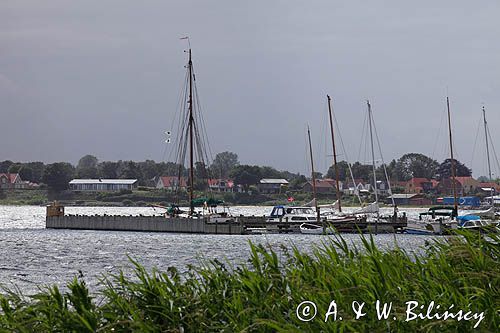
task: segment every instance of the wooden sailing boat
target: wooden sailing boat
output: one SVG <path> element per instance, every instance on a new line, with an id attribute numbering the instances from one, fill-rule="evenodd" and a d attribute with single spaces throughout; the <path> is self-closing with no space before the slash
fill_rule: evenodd
<path id="1" fill-rule="evenodd" d="M 189 175 L 187 184 L 188 188 L 189 207 L 188 216 L 192 217 L 196 215 L 195 210 L 196 206 L 203 207 L 203 214 L 208 213 L 213 213 L 213 208 L 218 204 L 223 203 L 223 201 L 205 197 L 195 198 L 194 190 L 195 186 L 195 167 L 200 167 L 204 169 L 207 164 L 208 156 L 206 148 L 208 144 L 202 140 L 206 140 L 206 134 L 201 131 L 205 130 L 202 122 L 201 109 L 197 100 L 196 80 L 193 67 L 192 54 L 191 47 L 186 51 L 188 54 L 188 62 L 186 66 L 187 70 L 184 91 L 183 91 L 180 122 L 180 130 L 177 140 L 177 162 L 179 166 L 178 179 L 178 184 L 181 184 L 181 172 L 185 163 L 186 155 L 189 155 Z M 177 207 L 171 210 L 172 215 L 177 215 L 182 212 Z M 203 173 L 208 177 L 206 170 Z M 197 159 L 196 166 L 194 160 Z M 206 208 L 209 212 L 204 212 Z M 188 39 L 187 37 L 182 39 Z M 227 215 L 226 213 L 221 215 Z"/>
<path id="2" fill-rule="evenodd" d="M 327 95 L 328 105 L 329 114 L 330 128 L 332 142 L 333 156 L 333 160 L 335 173 L 335 177 L 336 181 L 335 180 L 336 187 L 337 207 L 340 214 L 342 212 L 341 199 L 341 195 L 339 181 L 339 172 L 337 162 L 337 158 L 335 140 L 335 136 L 333 122 L 332 110 L 331 103 L 331 99 L 329 95 Z"/>

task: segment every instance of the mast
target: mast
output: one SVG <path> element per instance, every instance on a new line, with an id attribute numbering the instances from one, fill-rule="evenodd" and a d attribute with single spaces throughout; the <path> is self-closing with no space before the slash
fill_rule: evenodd
<path id="1" fill-rule="evenodd" d="M 337 159 L 335 141 L 333 122 L 332 113 L 331 103 L 331 99 L 329 95 L 327 95 L 329 112 L 329 115 L 331 134 L 333 150 L 333 156 L 335 173 L 336 183 L 336 194 L 338 202 L 338 209 L 340 213 L 342 211 L 341 206 L 341 199 L 339 183 L 339 172 L 338 170 Z"/>
<path id="2" fill-rule="evenodd" d="M 458 210 L 457 198 L 456 187 L 456 182 L 455 177 L 456 179 L 455 170 L 455 163 L 453 153 L 452 133 L 451 128 L 451 118 L 450 111 L 449 98 L 448 95 L 446 99 L 447 103 L 448 122 L 449 128 L 449 141 L 450 145 L 451 165 L 452 186 L 454 201 L 454 206 L 455 214 L 457 214 Z"/>
<path id="3" fill-rule="evenodd" d="M 483 115 L 484 127 L 486 144 L 487 158 L 488 167 L 489 179 L 491 183 L 492 181 L 492 177 L 490 161 L 489 148 L 488 134 L 486 117 L 485 112 L 485 108 L 484 106 L 482 107 Z M 492 198 L 491 200 L 492 206 L 494 206 L 493 193 L 493 189 L 491 186 L 490 190 L 490 194 Z"/>
<path id="4" fill-rule="evenodd" d="M 317 222 L 319 223 L 320 218 L 320 214 L 316 197 L 317 194 L 316 189 L 316 179 L 314 169 L 313 154 L 311 140 L 309 125 L 307 130 L 308 134 L 308 138 L 310 155 L 311 163 L 311 169 L 313 188 L 313 198 L 317 215 Z"/>
<path id="5" fill-rule="evenodd" d="M 371 106 L 369 100 L 367 100 L 368 112 L 369 122 L 370 138 L 371 142 L 372 162 L 373 177 L 374 185 L 375 201 L 378 207 L 378 199 L 377 186 L 376 173 L 375 158 L 373 142 L 372 123 L 372 115 Z M 378 209 L 377 208 L 377 217 L 375 225 L 375 232 L 377 235 L 378 231 L 379 213 Z"/>
<path id="6" fill-rule="evenodd" d="M 371 144 L 372 162 L 374 189 L 376 203 L 378 203 L 377 183 L 376 176 L 375 156 L 374 151 L 373 141 L 372 124 L 372 114 L 370 102 L 367 100 L 368 109 L 369 125 L 370 136 Z"/>
<path id="7" fill-rule="evenodd" d="M 193 112 L 193 73 L 191 53 L 191 49 L 189 49 L 189 60 L 188 64 L 189 76 L 189 124 L 188 122 L 189 130 L 189 135 L 190 157 L 190 172 L 189 183 L 190 191 L 189 195 L 190 205 L 190 214 L 193 215 L 194 213 L 194 202 L 193 204 L 194 195 L 193 191 L 194 187 L 194 153 L 193 130 L 194 121 Z"/>

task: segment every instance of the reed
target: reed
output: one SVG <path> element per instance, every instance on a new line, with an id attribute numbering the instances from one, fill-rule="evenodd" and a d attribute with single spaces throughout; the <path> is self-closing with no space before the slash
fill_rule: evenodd
<path id="1" fill-rule="evenodd" d="M 327 239 L 307 255 L 294 247 L 273 251 L 264 246 L 250 243 L 250 258 L 247 264 L 234 267 L 216 260 L 202 262 L 181 276 L 175 268 L 148 271 L 132 258 L 134 277 L 128 277 L 122 272 L 104 277 L 101 289 L 92 297 L 83 279 L 74 278 L 63 293 L 56 286 L 45 289 L 35 296 L 25 297 L 18 291 L 4 293 L 0 298 L 0 330 L 8 332 L 321 332 L 357 331 L 362 332 L 464 332 L 474 330 L 475 321 L 439 320 L 419 320 L 405 321 L 406 302 L 412 300 L 424 305 L 434 301 L 446 310 L 453 303 L 455 311 L 461 309 L 484 313 L 484 319 L 475 330 L 481 332 L 497 332 L 500 326 L 500 237 L 494 234 L 488 237 L 467 233 L 430 242 L 422 255 L 416 255 L 399 248 L 388 251 L 379 249 L 370 236 L 362 236 L 362 246 L 358 247 L 348 243 L 339 235 Z M 318 307 L 318 317 L 308 322 L 299 321 L 296 314 L 297 305 L 305 300 L 313 301 Z M 391 317 L 387 320 L 378 320 L 374 305 L 377 300 L 393 303 Z M 341 320 L 333 321 L 332 317 L 325 323 L 324 315 L 333 299 L 337 303 Z M 356 320 L 350 304 L 355 301 L 365 302 L 365 316 Z"/>

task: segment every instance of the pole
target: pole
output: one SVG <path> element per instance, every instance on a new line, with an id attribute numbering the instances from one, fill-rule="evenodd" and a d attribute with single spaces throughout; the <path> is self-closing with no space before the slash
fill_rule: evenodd
<path id="1" fill-rule="evenodd" d="M 329 116 L 331 133 L 333 152 L 333 157 L 335 173 L 336 183 L 336 194 L 338 202 L 338 208 L 339 212 L 342 212 L 341 205 L 341 198 L 339 182 L 339 172 L 337 162 L 337 158 L 335 140 L 334 130 L 333 123 L 332 110 L 331 103 L 331 99 L 329 95 L 327 95 L 329 112 Z"/>
<path id="2" fill-rule="evenodd" d="M 190 151 L 190 183 L 189 181 L 190 191 L 189 195 L 190 203 L 190 214 L 193 215 L 194 213 L 194 205 L 193 201 L 194 197 L 193 191 L 194 187 L 194 153 L 193 130 L 193 124 L 194 120 L 193 113 L 193 74 L 191 54 L 191 49 L 189 49 L 189 60 L 188 64 L 189 76 L 189 129 Z"/>
<path id="3" fill-rule="evenodd" d="M 492 177 L 490 161 L 489 148 L 488 133 L 487 128 L 487 124 L 485 112 L 485 108 L 484 106 L 482 107 L 483 115 L 484 127 L 486 143 L 487 159 L 488 166 L 489 178 L 490 182 L 492 182 Z M 493 187 L 490 187 L 490 192 L 492 207 L 494 206 L 493 193 Z"/>
<path id="4" fill-rule="evenodd" d="M 450 145 L 451 165 L 452 186 L 454 201 L 454 206 L 455 214 L 458 214 L 457 193 L 456 192 L 456 179 L 455 164 L 453 152 L 452 134 L 451 127 L 451 120 L 450 107 L 448 95 L 446 99 L 447 103 L 448 122 L 449 128 L 449 141 Z"/>
<path id="5" fill-rule="evenodd" d="M 368 111 L 369 123 L 370 138 L 371 142 L 372 163 L 373 177 L 374 185 L 375 201 L 378 206 L 378 198 L 377 187 L 376 172 L 375 159 L 373 142 L 372 123 L 372 115 L 371 106 L 369 100 L 367 100 Z M 379 213 L 377 210 L 377 217 L 375 231 L 376 235 L 378 232 Z"/>
<path id="6" fill-rule="evenodd" d="M 319 224 L 320 220 L 320 213 L 316 197 L 317 194 L 316 189 L 316 179 L 314 169 L 313 155 L 311 139 L 309 125 L 307 131 L 308 132 L 308 136 L 309 148 L 310 153 L 312 174 L 313 192 L 313 198 L 317 215 L 317 221 Z"/>

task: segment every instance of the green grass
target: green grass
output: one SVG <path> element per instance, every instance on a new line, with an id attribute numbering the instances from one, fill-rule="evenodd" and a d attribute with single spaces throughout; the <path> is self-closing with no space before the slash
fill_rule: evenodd
<path id="1" fill-rule="evenodd" d="M 487 239 L 476 234 L 465 234 L 433 242 L 417 257 L 399 248 L 388 251 L 379 250 L 372 238 L 362 238 L 362 247 L 355 247 L 337 235 L 306 254 L 295 248 L 273 251 L 262 246 L 250 244 L 251 255 L 248 264 L 232 267 L 216 260 L 203 262 L 182 275 L 173 267 L 163 272 L 156 270 L 149 272 L 133 260 L 134 274 L 133 279 L 122 273 L 104 277 L 102 288 L 92 297 L 83 280 L 77 278 L 68 284 L 68 291 L 62 292 L 56 287 L 49 288 L 32 297 L 21 296 L 18 292 L 6 293 L 0 297 L 0 330 L 7 332 L 239 332 L 465 332 L 473 331 L 476 321 L 436 320 L 421 320 L 405 321 L 405 302 L 413 300 L 427 304 L 433 300 L 446 310 L 453 303 L 454 308 L 482 312 L 486 315 L 475 332 L 498 332 L 500 304 L 500 236 L 494 235 Z M 314 301 L 318 309 L 318 316 L 310 322 L 301 322 L 296 316 L 296 306 L 304 300 Z M 378 320 L 374 307 L 376 300 L 394 303 L 390 320 Z M 324 314 L 332 300 L 336 301 L 342 321 L 324 321 Z M 351 309 L 352 301 L 365 302 L 366 316 L 356 320 Z M 398 319 L 392 320 L 394 314 Z"/>

